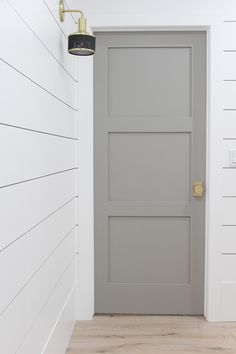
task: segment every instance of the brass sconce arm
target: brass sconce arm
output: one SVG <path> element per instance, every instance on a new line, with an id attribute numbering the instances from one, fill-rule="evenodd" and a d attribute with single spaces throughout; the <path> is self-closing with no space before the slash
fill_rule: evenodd
<path id="1" fill-rule="evenodd" d="M 83 12 L 80 10 L 71 9 L 69 10 L 63 10 L 63 13 L 69 13 L 74 12 L 72 13 L 76 12 L 80 13 L 83 18 Z"/>
<path id="2" fill-rule="evenodd" d="M 64 6 L 64 4 L 63 0 L 61 0 L 60 3 L 59 8 L 60 14 L 60 18 L 61 22 L 64 22 L 65 18 L 65 13 L 80 13 L 81 17 L 78 20 L 78 32 L 82 33 L 86 33 L 87 20 L 86 19 L 84 16 L 83 12 L 81 10 L 71 9 L 66 10 Z"/>

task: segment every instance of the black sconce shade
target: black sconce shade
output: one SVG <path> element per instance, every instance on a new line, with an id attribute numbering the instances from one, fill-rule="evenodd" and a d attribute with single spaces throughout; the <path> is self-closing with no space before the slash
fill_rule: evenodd
<path id="1" fill-rule="evenodd" d="M 96 40 L 94 36 L 90 34 L 86 33 L 74 33 L 68 36 L 68 52 L 73 55 L 86 56 L 93 55 L 95 51 L 95 42 Z"/>

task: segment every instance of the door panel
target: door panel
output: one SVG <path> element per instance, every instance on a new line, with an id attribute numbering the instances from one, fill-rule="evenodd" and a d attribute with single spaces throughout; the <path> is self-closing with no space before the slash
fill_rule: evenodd
<path id="1" fill-rule="evenodd" d="M 186 217 L 109 217 L 108 264 L 109 275 L 108 279 L 110 283 L 154 283 L 188 284 L 190 272 L 189 258 L 190 238 L 190 218 Z"/>
<path id="2" fill-rule="evenodd" d="M 109 133 L 109 167 L 109 178 L 108 182 L 109 186 L 109 200 L 137 201 L 141 200 L 186 201 L 190 200 L 190 185 L 191 167 L 190 160 L 191 138 L 189 133 L 142 133 Z"/>
<path id="3" fill-rule="evenodd" d="M 206 38 L 204 32 L 117 32 L 115 33 L 97 33 L 97 50 L 95 58 L 94 76 L 95 86 L 94 96 L 95 110 L 94 130 L 95 158 L 95 313 L 168 314 L 202 314 L 204 294 L 204 260 L 205 198 L 192 197 L 192 185 L 194 181 L 205 181 L 206 53 Z"/>
<path id="4" fill-rule="evenodd" d="M 109 117 L 136 117 L 143 116 L 147 117 L 171 116 L 175 117 L 191 115 L 191 47 L 174 48 L 168 47 L 161 47 L 157 48 L 153 47 L 137 48 L 109 48 L 108 52 L 109 70 Z M 142 70 L 139 68 L 147 68 Z M 171 104 L 168 103 L 171 99 Z M 165 70 L 162 69 L 164 65 Z"/>

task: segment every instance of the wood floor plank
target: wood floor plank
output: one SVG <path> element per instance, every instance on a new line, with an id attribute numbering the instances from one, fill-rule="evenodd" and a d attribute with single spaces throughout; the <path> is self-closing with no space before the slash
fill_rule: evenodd
<path id="1" fill-rule="evenodd" d="M 77 323 L 68 348 L 66 354 L 149 354 L 206 354 L 211 353 L 236 354 L 236 323 L 208 322 L 202 317 L 168 316 L 97 316 L 91 321 L 82 321 Z"/>

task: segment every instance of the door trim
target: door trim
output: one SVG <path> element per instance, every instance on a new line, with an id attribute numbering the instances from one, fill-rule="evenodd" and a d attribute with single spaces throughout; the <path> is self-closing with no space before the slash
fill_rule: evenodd
<path id="1" fill-rule="evenodd" d="M 78 156 L 81 172 L 76 180 L 79 187 L 80 197 L 78 201 L 78 209 L 81 217 L 79 233 L 79 242 L 80 256 L 78 259 L 78 281 L 79 287 L 77 299 L 77 319 L 82 320 L 88 320 L 93 318 L 94 312 L 94 246 L 93 209 L 94 205 L 93 192 L 93 109 L 93 63 L 92 57 L 85 61 L 81 60 L 79 69 L 80 85 L 78 89 L 78 93 L 80 98 L 80 123 L 79 138 L 82 149 Z M 210 96 L 215 94 L 210 83 L 215 83 L 211 76 L 211 54 L 215 53 L 214 40 L 214 32 L 212 35 L 212 28 L 214 31 L 215 25 L 209 20 L 206 25 L 178 26 L 147 26 L 143 25 L 135 26 L 91 26 L 92 30 L 97 32 L 134 31 L 204 31 L 206 34 L 207 51 L 206 82 L 206 185 L 206 193 L 205 204 L 206 208 L 205 225 L 205 275 L 204 298 L 204 314 L 207 319 L 212 320 L 218 320 L 214 312 L 212 312 L 212 299 L 208 296 L 212 295 L 212 288 L 215 281 L 212 267 L 213 263 L 212 256 L 212 250 L 207 246 L 213 243 L 210 237 L 212 232 L 212 223 L 210 219 L 209 200 L 209 184 L 210 178 L 209 174 L 210 150 L 210 116 L 213 106 L 210 109 L 211 101 Z M 211 223 L 211 231 L 208 225 Z M 86 272 L 80 271 L 86 268 Z"/>
<path id="2" fill-rule="evenodd" d="M 206 125 L 205 129 L 206 133 L 206 164 L 205 169 L 206 177 L 205 186 L 206 184 L 205 199 L 205 261 L 204 284 L 204 316 L 207 317 L 208 307 L 208 287 L 210 274 L 208 258 L 209 250 L 208 243 L 209 245 L 209 234 L 208 230 L 209 210 L 209 192 L 208 194 L 209 186 L 209 163 L 210 159 L 209 148 L 209 125 L 210 109 L 209 100 L 211 88 L 210 87 L 210 54 L 211 26 L 192 25 L 194 26 L 91 26 L 91 30 L 94 32 L 143 32 L 147 31 L 151 32 L 170 31 L 182 32 L 186 31 L 204 31 L 206 34 Z M 94 234 L 93 237 L 94 240 Z M 94 279 L 95 282 L 95 276 Z"/>

